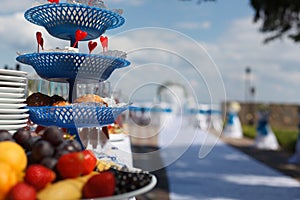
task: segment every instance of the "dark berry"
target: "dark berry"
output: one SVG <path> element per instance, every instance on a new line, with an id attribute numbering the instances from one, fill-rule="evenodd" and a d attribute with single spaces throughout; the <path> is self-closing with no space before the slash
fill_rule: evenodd
<path id="1" fill-rule="evenodd" d="M 13 141 L 13 138 L 11 134 L 6 130 L 0 130 L 0 142 L 3 141 Z"/>
<path id="2" fill-rule="evenodd" d="M 108 171 L 111 171 L 115 176 L 116 183 L 115 192 L 116 195 L 119 194 L 127 193 L 141 188 L 147 185 L 151 182 L 152 177 L 151 176 L 148 172 L 138 172 L 120 171 L 116 169 L 112 168 Z"/>
<path id="3" fill-rule="evenodd" d="M 72 146 L 73 144 L 73 146 L 76 152 L 77 151 L 81 151 L 82 149 L 81 145 L 80 144 L 77 140 L 68 140 L 68 141 Z"/>
<path id="4" fill-rule="evenodd" d="M 29 151 L 31 149 L 30 146 L 30 140 L 31 136 L 30 131 L 29 131 L 25 129 L 20 129 L 16 131 L 13 136 L 13 139 L 19 144 L 26 150 Z"/>
<path id="5" fill-rule="evenodd" d="M 53 156 L 54 150 L 53 146 L 47 141 L 43 140 L 39 140 L 41 141 L 37 141 L 33 146 L 32 153 L 33 158 L 38 161 L 40 161 L 44 158 Z"/>
<path id="6" fill-rule="evenodd" d="M 81 151 L 81 148 L 78 147 L 80 146 L 78 142 L 73 140 L 65 140 L 65 141 L 56 147 L 56 151 L 60 151 L 63 150 L 69 152 L 69 153 Z"/>
<path id="7" fill-rule="evenodd" d="M 60 144 L 64 141 L 63 134 L 63 132 L 57 127 L 53 126 L 46 128 L 42 136 L 43 139 L 49 142 L 54 146 L 58 146 Z"/>
<path id="8" fill-rule="evenodd" d="M 55 150 L 54 158 L 59 159 L 62 155 L 70 153 L 70 152 L 66 150 L 61 149 L 59 150 Z"/>
<path id="9" fill-rule="evenodd" d="M 37 161 L 33 158 L 32 153 L 33 152 L 27 152 L 27 154 L 26 152 L 27 158 L 28 162 L 27 160 L 27 166 L 37 163 Z"/>
<path id="10" fill-rule="evenodd" d="M 40 162 L 40 164 L 48 168 L 53 170 L 53 168 L 54 170 L 57 163 L 57 159 L 55 158 L 50 157 L 47 157 L 43 158 Z"/>
<path id="11" fill-rule="evenodd" d="M 33 136 L 35 137 L 31 137 L 29 140 L 30 151 L 31 150 L 32 150 L 35 144 L 36 143 L 41 140 L 41 136 Z"/>

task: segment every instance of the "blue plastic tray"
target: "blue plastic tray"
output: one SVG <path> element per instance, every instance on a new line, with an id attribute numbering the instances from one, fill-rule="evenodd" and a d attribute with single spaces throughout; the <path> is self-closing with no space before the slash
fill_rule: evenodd
<path id="1" fill-rule="evenodd" d="M 92 127 L 96 127 L 108 125 L 113 123 L 119 114 L 128 109 L 128 106 L 116 107 L 108 107 L 104 106 L 100 105 L 84 105 L 86 106 L 78 105 L 73 105 L 61 107 L 55 106 L 28 107 L 30 116 L 29 115 L 30 120 L 36 124 L 44 126 L 51 126 L 53 125 L 64 128 L 73 128 Z"/>
<path id="2" fill-rule="evenodd" d="M 53 36 L 61 39 L 70 40 L 74 40 L 75 36 L 75 32 L 79 29 L 88 33 L 88 35 L 83 41 L 91 40 L 95 39 L 102 35 L 106 30 L 116 28 L 124 24 L 125 20 L 123 17 L 116 13 L 108 10 L 84 5 L 80 5 L 63 3 L 57 4 L 46 4 L 38 6 L 31 8 L 25 12 L 25 17 L 28 21 L 37 25 L 45 27 L 48 32 Z"/>
<path id="3" fill-rule="evenodd" d="M 107 79 L 115 69 L 125 67 L 131 64 L 130 62 L 122 58 L 117 58 L 108 56 L 93 54 L 67 53 L 59 52 L 53 52 L 49 53 L 38 53 L 28 54 L 22 55 L 17 57 L 17 61 L 25 64 L 32 65 L 35 70 L 39 76 L 50 81 L 58 81 L 81 80 L 90 80 L 103 81 Z"/>

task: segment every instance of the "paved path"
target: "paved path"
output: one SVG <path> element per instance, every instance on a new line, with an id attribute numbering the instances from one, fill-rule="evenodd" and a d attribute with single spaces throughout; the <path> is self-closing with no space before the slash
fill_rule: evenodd
<path id="1" fill-rule="evenodd" d="M 211 199 L 270 199 L 274 200 L 279 199 L 300 199 L 300 184 L 299 182 L 276 171 L 255 160 L 218 140 L 214 135 L 203 132 L 193 129 L 188 120 L 176 117 L 167 122 L 161 131 L 158 136 L 158 146 L 161 147 L 161 154 L 163 162 L 167 165 L 166 168 L 169 184 L 170 199 L 186 200 Z"/>

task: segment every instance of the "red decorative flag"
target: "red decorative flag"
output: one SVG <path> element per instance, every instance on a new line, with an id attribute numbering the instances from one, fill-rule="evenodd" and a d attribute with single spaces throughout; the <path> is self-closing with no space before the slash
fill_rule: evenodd
<path id="1" fill-rule="evenodd" d="M 77 30 L 75 34 L 75 40 L 76 40 L 73 46 L 75 48 L 78 42 L 86 38 L 88 34 L 88 33 L 81 30 Z"/>
<path id="2" fill-rule="evenodd" d="M 43 44 L 44 42 L 42 37 L 42 33 L 40 32 L 36 32 L 36 38 L 38 46 L 37 49 L 38 54 L 39 52 L 39 46 L 41 46 L 43 50 Z"/>
<path id="3" fill-rule="evenodd" d="M 59 0 L 48 0 L 48 2 L 53 3 L 54 3 L 58 4 L 59 2 Z"/>
<path id="4" fill-rule="evenodd" d="M 103 53 L 104 52 L 108 50 L 108 37 L 107 36 L 103 37 L 105 36 L 101 36 L 100 39 L 103 49 Z"/>
<path id="5" fill-rule="evenodd" d="M 88 45 L 89 51 L 90 55 L 91 53 L 97 46 L 97 42 L 89 41 Z"/>
<path id="6" fill-rule="evenodd" d="M 45 39 L 41 38 L 40 45 L 42 48 L 43 51 L 44 49 L 44 40 Z"/>

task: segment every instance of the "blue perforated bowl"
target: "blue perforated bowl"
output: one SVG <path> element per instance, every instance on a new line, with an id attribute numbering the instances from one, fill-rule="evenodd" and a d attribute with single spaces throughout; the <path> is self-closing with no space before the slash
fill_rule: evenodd
<path id="1" fill-rule="evenodd" d="M 30 120 L 36 124 L 44 126 L 51 126 L 53 125 L 64 128 L 73 128 L 92 127 L 96 127 L 108 125 L 113 123 L 119 114 L 128 109 L 128 106 L 116 107 L 107 107 L 99 105 L 99 106 L 93 105 L 95 106 L 81 106 L 71 105 L 63 107 L 55 106 L 48 106 L 32 107 L 28 107 L 30 116 L 29 115 Z"/>
<path id="2" fill-rule="evenodd" d="M 71 4 L 63 3 L 57 4 L 47 4 L 34 7 L 30 9 L 25 12 L 25 17 L 28 21 L 37 25 L 45 27 L 48 32 L 53 36 L 61 39 L 70 40 L 74 40 L 75 36 L 75 32 L 79 29 L 88 33 L 88 36 L 84 40 L 86 41 L 95 39 L 101 36 L 106 30 L 116 28 L 124 24 L 125 19 L 117 13 L 104 9 L 82 5 Z"/>
<path id="3" fill-rule="evenodd" d="M 53 52 L 49 53 L 38 53 L 28 54 L 22 55 L 17 57 L 17 61 L 26 64 L 33 66 L 38 75 L 43 78 L 52 81 L 57 81 L 80 80 L 91 80 L 102 81 L 107 79 L 115 69 L 125 67 L 131 64 L 130 62 L 122 58 L 117 58 L 108 56 L 92 54 L 69 53 L 57 52 Z"/>

